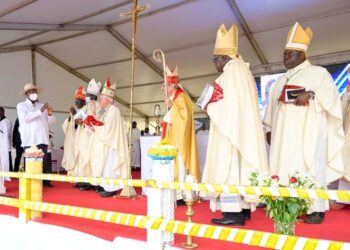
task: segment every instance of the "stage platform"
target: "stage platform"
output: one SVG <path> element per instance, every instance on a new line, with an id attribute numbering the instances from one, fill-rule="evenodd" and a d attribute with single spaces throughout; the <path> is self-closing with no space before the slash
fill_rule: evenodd
<path id="1" fill-rule="evenodd" d="M 43 198 L 45 202 L 50 202 L 59 204 L 72 205 L 89 208 L 93 208 L 114 211 L 144 215 L 147 215 L 147 197 L 143 196 L 136 200 L 108 198 L 102 198 L 94 191 L 80 191 L 73 187 L 74 183 L 53 182 L 54 188 L 44 188 Z M 97 237 L 106 241 L 115 242 L 118 237 L 123 239 L 127 238 L 135 240 L 146 241 L 146 230 L 142 229 L 89 220 L 84 219 L 45 213 L 42 219 L 35 221 L 39 223 L 49 224 L 76 230 Z M 348 230 L 350 219 L 350 206 L 340 210 L 332 210 L 327 212 L 325 222 L 320 225 L 311 225 L 300 223 L 296 225 L 296 235 L 300 236 L 339 241 L 350 241 L 350 230 Z M 193 240 L 200 245 L 199 249 L 207 250 L 212 249 L 228 250 L 229 249 L 262 249 L 262 248 L 209 239 L 197 238 Z M 271 232 L 273 231 L 273 222 L 265 216 L 264 209 L 259 208 L 256 212 L 252 214 L 252 219 L 248 221 L 244 227 L 236 227 L 243 229 L 250 229 Z M 219 212 L 213 213 L 209 210 L 209 203 L 205 201 L 194 205 L 195 216 L 192 221 L 205 224 L 211 224 L 209 219 L 222 217 Z M 7 191 L 6 196 L 11 197 L 18 197 L 18 180 L 12 178 L 12 182 L 6 182 Z M 9 215 L 14 217 L 18 216 L 18 209 L 0 205 L 0 214 L 5 215 Z M 177 207 L 175 216 L 177 220 L 186 220 L 185 212 L 186 207 Z M 185 235 L 176 235 L 174 247 L 181 248 L 181 243 L 185 241 Z M 58 244 L 65 239 L 57 235 L 57 240 L 51 244 Z M 133 172 L 134 178 L 140 178 L 140 172 Z M 2 223 L 0 228 L 11 227 Z M 141 190 L 137 188 L 137 192 L 141 194 Z M 146 249 L 141 246 L 140 249 Z"/>

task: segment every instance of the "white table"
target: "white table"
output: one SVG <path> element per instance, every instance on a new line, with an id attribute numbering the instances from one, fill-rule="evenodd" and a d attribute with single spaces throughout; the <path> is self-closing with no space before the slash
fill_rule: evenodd
<path id="1" fill-rule="evenodd" d="M 147 152 L 149 148 L 160 141 L 161 137 L 159 136 L 145 136 L 140 138 L 141 152 L 141 178 L 142 180 L 146 180 L 151 178 L 151 168 L 152 162 L 151 158 L 148 157 Z M 206 155 L 208 139 L 208 135 L 197 135 L 197 145 L 200 168 L 201 173 L 202 175 L 205 164 Z M 147 193 L 145 189 L 143 189 L 143 194 Z"/>
<path id="2" fill-rule="evenodd" d="M 63 152 L 65 152 L 61 149 L 57 149 L 53 148 L 51 153 L 52 161 L 52 170 L 53 174 L 55 172 L 63 171 L 65 169 L 62 166 L 62 162 Z"/>

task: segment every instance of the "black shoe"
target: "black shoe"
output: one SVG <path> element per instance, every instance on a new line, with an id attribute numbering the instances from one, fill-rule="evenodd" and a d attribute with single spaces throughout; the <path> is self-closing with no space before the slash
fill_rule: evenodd
<path id="1" fill-rule="evenodd" d="M 249 209 L 242 209 L 242 213 L 245 219 L 246 220 L 250 220 L 251 216 L 251 210 Z"/>
<path id="2" fill-rule="evenodd" d="M 176 202 L 177 207 L 178 206 L 185 206 L 186 204 L 186 202 L 182 199 L 178 200 Z"/>
<path id="3" fill-rule="evenodd" d="M 304 223 L 311 224 L 320 224 L 324 221 L 325 213 L 323 212 L 314 212 L 314 213 L 307 215 L 308 216 L 304 219 Z"/>
<path id="4" fill-rule="evenodd" d="M 43 186 L 53 188 L 51 187 L 55 187 L 50 183 L 52 182 L 45 182 L 44 181 Z"/>
<path id="5" fill-rule="evenodd" d="M 79 182 L 75 183 L 76 184 L 72 187 L 76 188 L 79 188 L 85 185 L 85 183 Z"/>
<path id="6" fill-rule="evenodd" d="M 115 191 L 110 192 L 106 191 L 104 191 L 100 193 L 100 196 L 103 197 L 111 197 L 115 195 L 116 195 L 117 192 Z"/>
<path id="7" fill-rule="evenodd" d="M 224 216 L 222 219 L 212 219 L 211 222 L 215 224 L 222 225 L 238 225 L 243 226 L 245 225 L 245 221 L 243 213 L 232 213 L 234 212 L 226 213 L 228 212 L 224 213 L 223 212 Z"/>
<path id="8" fill-rule="evenodd" d="M 266 206 L 266 204 L 264 203 L 258 203 L 256 206 L 256 208 L 265 208 Z"/>
<path id="9" fill-rule="evenodd" d="M 105 191 L 103 187 L 99 186 L 96 186 L 95 189 L 96 192 L 99 193 L 104 192 Z"/>
<path id="10" fill-rule="evenodd" d="M 94 189 L 94 186 L 88 183 L 84 183 L 86 184 L 80 187 L 79 188 L 80 191 L 86 191 Z"/>

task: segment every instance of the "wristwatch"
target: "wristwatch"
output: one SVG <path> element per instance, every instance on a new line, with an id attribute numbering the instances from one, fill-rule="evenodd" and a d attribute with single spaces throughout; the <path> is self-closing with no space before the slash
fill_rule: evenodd
<path id="1" fill-rule="evenodd" d="M 312 99 L 312 101 L 315 97 L 315 92 L 311 90 L 307 92 L 310 94 L 310 99 Z"/>

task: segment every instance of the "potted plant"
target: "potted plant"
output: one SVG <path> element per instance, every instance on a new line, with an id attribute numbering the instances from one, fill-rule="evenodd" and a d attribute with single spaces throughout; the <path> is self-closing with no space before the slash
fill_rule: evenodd
<path id="1" fill-rule="evenodd" d="M 292 197 L 268 196 L 263 195 L 259 197 L 261 201 L 266 204 L 266 215 L 274 221 L 274 229 L 275 233 L 289 235 L 294 235 L 295 225 L 299 217 L 307 212 L 311 205 L 312 201 L 311 199 Z M 270 176 L 256 171 L 254 171 L 249 178 L 252 186 L 268 187 L 275 188 L 283 187 L 301 189 L 313 189 L 318 188 L 316 183 L 313 178 L 306 174 L 304 174 L 299 171 L 294 175 L 290 177 L 288 185 L 281 185 L 279 176 L 275 175 Z"/>

